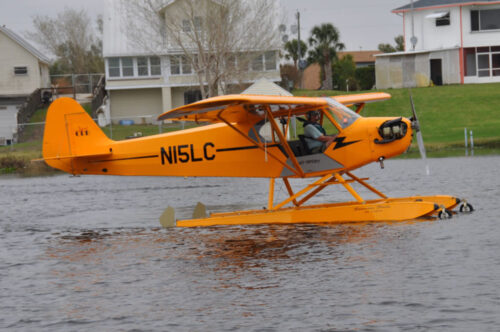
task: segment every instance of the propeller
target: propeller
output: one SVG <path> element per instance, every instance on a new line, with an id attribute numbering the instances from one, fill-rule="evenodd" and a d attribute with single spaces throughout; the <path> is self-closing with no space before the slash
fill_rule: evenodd
<path id="1" fill-rule="evenodd" d="M 419 150 L 420 152 L 421 157 L 425 164 L 426 175 L 430 175 L 430 171 L 428 163 L 426 157 L 426 152 L 422 135 L 420 128 L 420 124 L 418 120 L 411 91 L 409 89 L 411 107 L 412 109 L 413 116 L 410 120 L 412 121 L 412 129 L 415 131 Z"/>

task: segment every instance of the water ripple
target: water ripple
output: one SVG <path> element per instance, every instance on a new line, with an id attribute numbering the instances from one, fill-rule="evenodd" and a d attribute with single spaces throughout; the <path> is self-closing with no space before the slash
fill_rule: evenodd
<path id="1" fill-rule="evenodd" d="M 211 212 L 263 207 L 266 203 L 267 181 L 260 179 L 204 179 L 97 177 L 1 178 L 0 216 L 0 329 L 12 331 L 79 331 L 84 330 L 153 331 L 427 331 L 495 331 L 499 325 L 500 243 L 496 236 L 500 231 L 496 198 L 500 193 L 500 182 L 495 165 L 500 164 L 500 157 L 431 159 L 432 177 L 424 177 L 416 162 L 409 160 L 387 161 L 385 172 L 376 165 L 361 169 L 356 175 L 373 178 L 378 188 L 395 196 L 444 193 L 465 197 L 477 207 L 473 214 L 457 214 L 451 220 L 377 224 L 225 226 L 190 229 L 161 229 L 157 220 L 167 205 L 175 206 L 178 217 L 189 217 L 197 201 L 203 201 Z M 342 201 L 346 195 L 339 191 L 324 192 L 316 201 Z"/>

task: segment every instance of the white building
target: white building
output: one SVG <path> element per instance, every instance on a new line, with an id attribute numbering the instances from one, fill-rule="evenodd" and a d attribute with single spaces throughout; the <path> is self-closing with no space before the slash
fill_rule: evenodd
<path id="1" fill-rule="evenodd" d="M 156 121 L 156 116 L 167 110 L 201 99 L 199 80 L 190 64 L 184 60 L 182 48 L 172 46 L 167 30 L 163 36 L 158 36 L 164 46 L 155 51 L 153 46 L 149 49 L 134 43 L 130 35 L 130 26 L 135 25 L 138 30 L 143 29 L 147 31 L 148 27 L 136 25 L 145 23 L 134 22 L 130 12 L 127 12 L 127 2 L 119 0 L 107 0 L 104 19 L 103 54 L 105 59 L 106 77 L 106 88 L 109 99 L 110 115 L 114 123 L 123 119 L 132 120 L 136 123 L 146 122 L 150 123 Z M 248 86 L 262 77 L 274 82 L 280 81 L 278 46 L 260 53 L 255 61 L 248 67 L 248 74 L 245 82 Z M 157 12 L 161 19 L 166 20 L 183 0 L 172 0 L 166 2 Z M 203 12 L 195 14 L 200 16 L 200 22 L 203 22 Z M 213 0 L 207 0 L 207 2 L 218 3 Z M 183 16 L 178 19 L 183 20 Z"/>
<path id="2" fill-rule="evenodd" d="M 20 36 L 4 26 L 0 26 L 0 145 L 10 144 L 12 141 L 17 130 L 17 115 L 19 106 L 25 101 L 26 97 L 33 93 L 37 88 L 46 88 L 50 87 L 49 67 L 49 59 L 37 50 Z"/>
<path id="3" fill-rule="evenodd" d="M 488 0 L 475 1 L 465 0 L 421 0 L 413 2 L 413 11 L 411 4 L 396 9 L 392 12 L 403 17 L 403 33 L 405 41 L 405 51 L 401 52 L 378 55 L 376 62 L 376 81 L 377 88 L 394 88 L 418 86 L 429 86 L 432 81 L 434 85 L 500 82 L 500 1 Z"/>

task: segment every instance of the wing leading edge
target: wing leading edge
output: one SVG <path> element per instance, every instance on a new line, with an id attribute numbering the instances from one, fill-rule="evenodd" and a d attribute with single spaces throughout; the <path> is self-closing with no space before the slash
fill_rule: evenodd
<path id="1" fill-rule="evenodd" d="M 260 105 L 272 105 L 272 112 L 275 116 L 303 114 L 305 109 L 310 109 L 316 107 L 321 107 L 327 104 L 326 99 L 319 97 L 309 97 L 254 95 L 226 95 L 206 99 L 170 110 L 158 116 L 158 120 L 176 120 L 185 121 L 208 122 L 214 123 L 221 122 L 220 114 L 224 111 L 224 120 L 231 122 L 237 122 L 243 120 L 251 113 L 258 113 Z M 337 96 L 331 97 L 339 102 L 348 106 L 378 101 L 386 100 L 391 97 L 388 93 L 366 93 L 362 94 Z"/>

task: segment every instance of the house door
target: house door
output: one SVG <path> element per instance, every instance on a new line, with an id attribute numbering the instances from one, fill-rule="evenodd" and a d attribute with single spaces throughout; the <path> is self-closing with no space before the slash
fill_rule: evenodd
<path id="1" fill-rule="evenodd" d="M 200 90 L 189 90 L 184 92 L 184 103 L 185 105 L 193 103 L 202 99 L 201 92 Z"/>
<path id="2" fill-rule="evenodd" d="M 442 59 L 431 59 L 430 61 L 430 65 L 431 79 L 435 86 L 436 85 L 441 85 L 443 84 L 442 75 Z"/>

